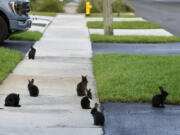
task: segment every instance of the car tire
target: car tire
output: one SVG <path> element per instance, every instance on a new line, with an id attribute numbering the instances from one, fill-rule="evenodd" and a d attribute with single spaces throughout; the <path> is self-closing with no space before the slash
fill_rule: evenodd
<path id="1" fill-rule="evenodd" d="M 0 16 L 0 42 L 1 42 L 5 39 L 7 38 L 8 34 L 8 26 L 5 20 Z"/>

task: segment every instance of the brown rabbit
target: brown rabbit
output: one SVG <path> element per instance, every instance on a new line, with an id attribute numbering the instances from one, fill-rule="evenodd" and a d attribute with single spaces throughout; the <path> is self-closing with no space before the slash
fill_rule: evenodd
<path id="1" fill-rule="evenodd" d="M 37 49 L 33 48 L 33 46 L 31 46 L 31 50 L 29 51 L 28 56 L 29 59 L 33 59 L 34 61 L 35 57 L 36 50 Z"/>
<path id="2" fill-rule="evenodd" d="M 87 89 L 87 96 L 83 97 L 81 100 L 81 105 L 82 109 L 91 109 L 90 104 L 90 99 L 92 99 L 92 95 L 91 90 L 90 88 L 88 91 Z"/>
<path id="3" fill-rule="evenodd" d="M 91 113 L 94 119 L 94 125 L 96 125 L 103 126 L 105 121 L 105 118 L 103 113 L 98 111 L 98 105 L 96 102 L 95 105 L 93 109 L 92 108 Z"/>
<path id="4" fill-rule="evenodd" d="M 162 86 L 159 87 L 159 88 L 161 92 L 161 94 L 155 95 L 152 99 L 152 106 L 155 107 L 162 107 L 163 108 L 164 107 L 164 103 L 166 98 L 168 95 L 169 94 L 165 91 L 164 90 Z"/>
<path id="5" fill-rule="evenodd" d="M 38 97 L 39 93 L 39 88 L 35 85 L 34 84 L 34 79 L 30 80 L 27 81 L 29 81 L 28 88 L 30 96 L 34 97 Z"/>
<path id="6" fill-rule="evenodd" d="M 21 105 L 19 105 L 20 98 L 19 94 L 12 93 L 8 95 L 5 100 L 5 106 L 14 107 L 21 107 Z"/>
<path id="7" fill-rule="evenodd" d="M 86 94 L 87 87 L 88 79 L 87 81 L 87 76 L 82 76 L 82 79 L 80 83 L 78 83 L 77 88 L 77 96 L 85 96 Z"/>

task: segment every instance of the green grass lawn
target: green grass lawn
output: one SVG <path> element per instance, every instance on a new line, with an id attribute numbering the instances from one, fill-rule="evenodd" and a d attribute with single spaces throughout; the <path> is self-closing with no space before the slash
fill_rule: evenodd
<path id="1" fill-rule="evenodd" d="M 110 55 L 98 55 L 93 57 L 94 73 L 96 78 L 98 90 L 98 95 L 101 102 L 111 101 L 116 102 L 116 101 L 123 102 L 151 102 L 153 95 L 160 93 L 158 88 L 161 84 L 169 94 L 168 99 L 167 97 L 166 103 L 171 104 L 180 104 L 180 56 L 163 56 L 141 55 L 120 55 L 112 54 Z"/>
<path id="2" fill-rule="evenodd" d="M 13 70 L 16 66 L 22 59 L 24 56 L 25 55 L 19 52 L 15 51 L 14 51 L 0 47 L 0 85 L 4 79 L 9 75 L 9 73 L 13 72 Z"/>
<path id="3" fill-rule="evenodd" d="M 118 18 L 133 18 L 140 17 L 138 15 L 124 14 L 120 14 L 120 17 Z M 103 14 L 91 14 L 88 16 L 85 17 L 95 17 L 96 18 L 103 17 Z M 118 17 L 116 12 L 116 14 L 115 14 L 114 12 L 113 17 Z"/>
<path id="4" fill-rule="evenodd" d="M 152 22 L 144 21 L 122 21 L 120 22 L 117 21 L 113 22 L 113 28 L 116 29 L 157 29 L 162 28 L 156 24 Z M 103 21 L 91 21 L 87 22 L 87 24 L 88 28 L 101 29 L 105 28 L 104 27 L 104 25 Z"/>
<path id="5" fill-rule="evenodd" d="M 111 36 L 105 35 L 91 34 L 90 37 L 92 42 L 96 42 L 99 43 L 97 42 L 101 43 L 99 42 L 106 43 L 161 43 L 176 42 L 180 42 L 180 37 L 174 36 L 134 36 L 136 35 L 128 36 Z"/>
<path id="6" fill-rule="evenodd" d="M 57 13 L 53 12 L 35 12 L 31 11 L 30 14 L 33 15 L 46 16 L 50 16 L 55 17 Z"/>
<path id="7" fill-rule="evenodd" d="M 17 34 L 12 35 L 8 38 L 11 40 L 24 40 L 35 41 L 39 41 L 43 34 L 41 32 L 35 31 L 29 31 L 25 32 Z"/>

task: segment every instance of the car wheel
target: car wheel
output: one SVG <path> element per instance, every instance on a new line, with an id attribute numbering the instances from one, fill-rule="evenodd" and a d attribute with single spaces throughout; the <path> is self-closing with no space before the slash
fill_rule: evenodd
<path id="1" fill-rule="evenodd" d="M 0 16 L 0 42 L 2 42 L 6 37 L 7 39 L 8 33 L 8 26 L 5 20 Z"/>

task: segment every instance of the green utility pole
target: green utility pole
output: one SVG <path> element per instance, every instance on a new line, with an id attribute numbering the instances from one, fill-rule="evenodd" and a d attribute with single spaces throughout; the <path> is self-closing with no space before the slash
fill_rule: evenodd
<path id="1" fill-rule="evenodd" d="M 107 35 L 113 35 L 113 29 L 112 24 L 113 20 L 112 15 L 112 0 L 103 0 L 103 6 L 104 20 L 104 34 Z"/>

